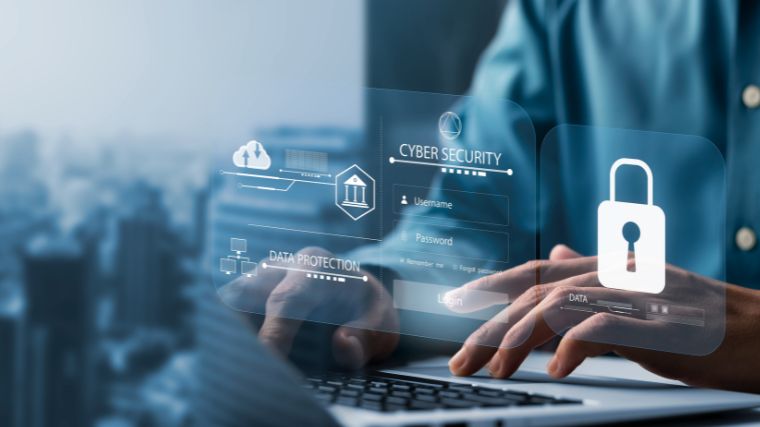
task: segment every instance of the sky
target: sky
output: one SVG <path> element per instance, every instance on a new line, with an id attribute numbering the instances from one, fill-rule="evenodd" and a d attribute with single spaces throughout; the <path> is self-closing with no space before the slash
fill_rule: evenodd
<path id="1" fill-rule="evenodd" d="M 0 132 L 28 127 L 48 136 L 63 134 L 76 141 L 120 135 L 145 135 L 154 141 L 163 137 L 197 146 L 249 136 L 254 130 L 281 124 L 359 126 L 361 122 L 361 89 L 363 82 L 363 2 L 352 0 L 141 0 L 119 1 L 85 0 L 0 0 L 0 115 Z"/>

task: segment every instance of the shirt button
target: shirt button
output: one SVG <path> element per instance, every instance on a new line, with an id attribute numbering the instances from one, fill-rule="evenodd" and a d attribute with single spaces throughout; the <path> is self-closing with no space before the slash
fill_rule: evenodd
<path id="1" fill-rule="evenodd" d="M 757 242 L 757 237 L 755 232 L 751 228 L 747 227 L 741 227 L 737 232 L 735 238 L 736 243 L 739 248 L 743 251 L 750 251 L 756 246 Z"/>
<path id="2" fill-rule="evenodd" d="M 760 107 L 760 87 L 753 85 L 748 85 L 744 90 L 742 94 L 742 99 L 744 104 L 747 108 L 754 109 Z"/>

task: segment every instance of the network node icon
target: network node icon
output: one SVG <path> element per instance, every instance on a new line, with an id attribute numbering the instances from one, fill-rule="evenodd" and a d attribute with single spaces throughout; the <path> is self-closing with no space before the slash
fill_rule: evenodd
<path id="1" fill-rule="evenodd" d="M 375 209 L 375 180 L 360 167 L 355 164 L 335 176 L 335 205 L 354 220 L 358 220 L 371 212 Z"/>
<path id="2" fill-rule="evenodd" d="M 242 253 L 247 252 L 247 242 L 245 239 L 235 238 L 231 238 L 230 241 L 230 249 L 232 252 L 236 252 L 238 255 Z"/>
<path id="3" fill-rule="evenodd" d="M 220 258 L 220 271 L 226 275 L 230 275 L 237 272 L 237 263 L 236 259 L 232 258 Z"/>
<path id="4" fill-rule="evenodd" d="M 243 275 L 250 278 L 257 275 L 257 269 L 258 263 L 254 262 L 246 261 L 241 261 L 241 275 Z"/>
<path id="5" fill-rule="evenodd" d="M 240 238 L 230 238 L 230 251 L 235 253 L 233 255 L 229 255 L 224 258 L 220 258 L 220 272 L 226 275 L 231 275 L 238 272 L 238 262 L 240 265 L 240 275 L 248 277 L 252 277 L 257 275 L 257 269 L 258 263 L 254 262 L 251 262 L 249 258 L 241 255 L 247 251 L 247 240 Z"/>

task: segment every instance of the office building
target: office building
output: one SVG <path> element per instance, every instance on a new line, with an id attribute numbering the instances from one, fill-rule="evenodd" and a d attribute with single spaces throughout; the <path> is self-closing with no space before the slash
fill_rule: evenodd
<path id="1" fill-rule="evenodd" d="M 24 392 L 22 398 L 24 402 L 20 425 L 46 427 L 77 427 L 90 425 L 93 407 L 93 384 L 92 301 L 88 286 L 88 259 L 75 241 L 57 238 L 35 238 L 28 246 L 23 256 L 23 264 L 26 306 L 25 319 L 26 331 L 23 344 L 23 378 Z"/>
<path id="2" fill-rule="evenodd" d="M 180 322 L 179 311 L 181 285 L 183 280 L 179 268 L 182 246 L 179 241 L 171 232 L 167 213 L 161 202 L 161 191 L 142 183 L 138 183 L 123 194 L 126 207 L 118 220 L 118 239 L 115 264 L 116 306 L 116 324 L 127 330 L 138 328 L 175 328 Z"/>

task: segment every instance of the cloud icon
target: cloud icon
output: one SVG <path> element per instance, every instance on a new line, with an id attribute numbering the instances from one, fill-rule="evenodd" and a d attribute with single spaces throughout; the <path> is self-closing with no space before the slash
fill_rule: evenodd
<path id="1" fill-rule="evenodd" d="M 254 169 L 265 170 L 269 169 L 271 165 L 271 159 L 263 145 L 255 140 L 253 140 L 242 146 L 233 154 L 233 162 L 237 167 Z"/>

